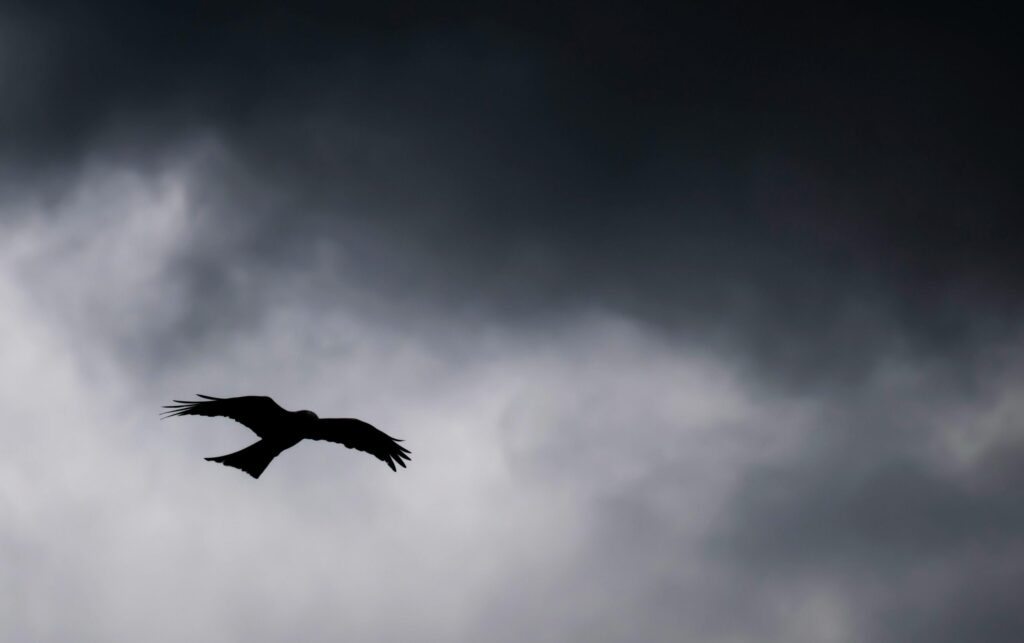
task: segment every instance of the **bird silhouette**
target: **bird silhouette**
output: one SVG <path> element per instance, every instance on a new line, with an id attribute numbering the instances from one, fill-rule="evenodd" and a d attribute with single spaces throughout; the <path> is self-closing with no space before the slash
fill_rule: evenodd
<path id="1" fill-rule="evenodd" d="M 389 465 L 393 471 L 397 471 L 395 463 L 405 468 L 405 460 L 411 459 L 410 452 L 397 443 L 402 441 L 393 438 L 367 423 L 357 419 L 347 418 L 320 418 L 310 410 L 287 411 L 268 396 L 247 396 L 228 398 L 219 398 L 198 394 L 202 400 L 190 401 L 174 400 L 175 404 L 163 406 L 162 418 L 189 415 L 227 417 L 246 426 L 262 439 L 237 452 L 205 459 L 242 470 L 257 479 L 276 456 L 305 439 L 330 441 L 371 454 Z"/>

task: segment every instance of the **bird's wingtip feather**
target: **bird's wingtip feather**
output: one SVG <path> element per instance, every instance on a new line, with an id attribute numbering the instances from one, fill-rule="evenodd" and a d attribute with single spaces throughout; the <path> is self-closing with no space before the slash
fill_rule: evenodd
<path id="1" fill-rule="evenodd" d="M 234 468 L 242 471 L 254 479 L 258 479 L 260 475 L 256 475 L 245 469 L 241 467 L 233 465 L 228 463 L 224 460 L 226 456 L 216 456 L 210 457 L 203 458 L 207 461 L 215 462 L 231 468 Z"/>

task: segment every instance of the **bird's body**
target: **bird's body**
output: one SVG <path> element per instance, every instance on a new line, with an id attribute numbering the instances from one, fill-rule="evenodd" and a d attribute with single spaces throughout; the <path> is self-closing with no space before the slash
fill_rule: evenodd
<path id="1" fill-rule="evenodd" d="M 393 471 L 396 463 L 405 468 L 405 460 L 410 460 L 410 451 L 396 443 L 402 441 L 391 437 L 366 422 L 350 418 L 320 418 L 310 410 L 287 411 L 267 396 L 248 396 L 229 398 L 220 398 L 198 395 L 203 400 L 191 401 L 175 400 L 175 405 L 166 405 L 165 417 L 191 415 L 228 417 L 246 426 L 262 439 L 238 452 L 206 459 L 240 469 L 257 479 L 273 459 L 282 452 L 305 439 L 330 441 L 340 443 L 350 448 L 367 452 L 388 464 Z"/>

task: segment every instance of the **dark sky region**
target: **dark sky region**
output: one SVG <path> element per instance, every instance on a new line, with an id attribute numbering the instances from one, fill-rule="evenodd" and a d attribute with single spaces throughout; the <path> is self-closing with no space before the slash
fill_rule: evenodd
<path id="1" fill-rule="evenodd" d="M 854 642 L 1016 642 L 1024 628 L 1024 383 L 1021 140 L 1017 22 L 986 8 L 847 3 L 799 7 L 622 3 L 417 3 L 3 2 L 0 9 L 0 635 L 3 641 L 519 641 Z M 270 394 L 286 408 L 363 418 L 405 441 L 416 459 L 399 474 L 343 447 L 301 444 L 280 457 L 259 481 L 202 460 L 248 444 L 236 426 L 201 418 L 158 422 L 159 405 L 197 392 L 215 395 Z"/>

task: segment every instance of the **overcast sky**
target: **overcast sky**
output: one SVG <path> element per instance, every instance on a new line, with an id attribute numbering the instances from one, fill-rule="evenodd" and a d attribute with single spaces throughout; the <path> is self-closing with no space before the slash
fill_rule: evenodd
<path id="1" fill-rule="evenodd" d="M 744 10 L 740 2 L 683 10 L 638 4 L 544 3 L 534 10 L 376 1 L 359 10 L 337 3 L 7 3 L 0 4 L 0 639 L 13 642 L 316 641 L 804 643 L 1018 641 L 1024 628 L 1024 375 L 1021 128 L 1016 24 L 995 13 L 868 11 L 860 3 L 823 10 Z M 414 460 L 396 474 L 374 458 L 327 443 L 300 444 L 275 460 L 259 480 L 202 459 L 245 447 L 254 436 L 227 419 L 157 417 L 162 404 L 194 395 L 270 394 L 285 408 L 363 419 L 404 440 Z"/>

